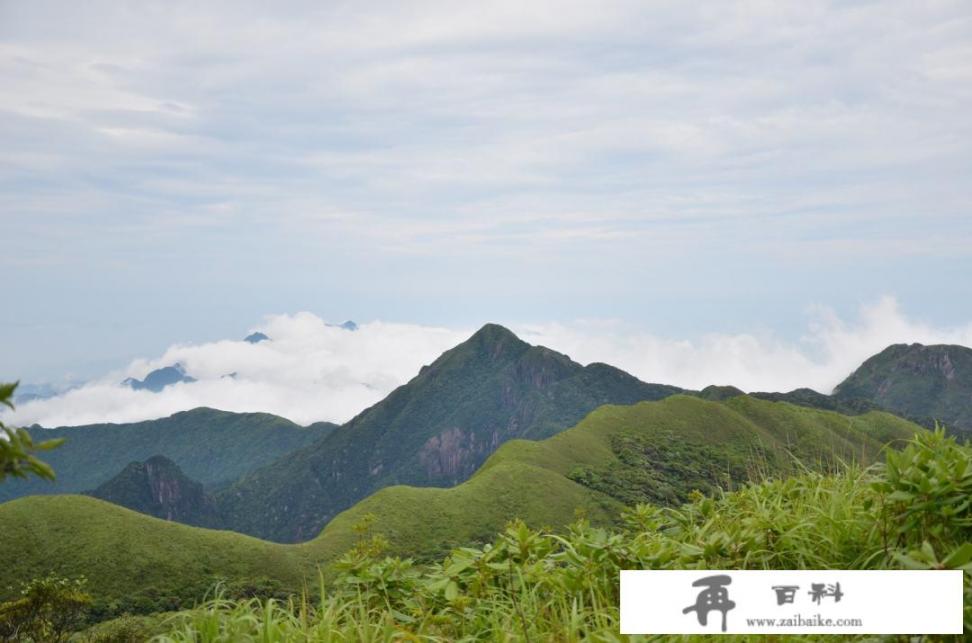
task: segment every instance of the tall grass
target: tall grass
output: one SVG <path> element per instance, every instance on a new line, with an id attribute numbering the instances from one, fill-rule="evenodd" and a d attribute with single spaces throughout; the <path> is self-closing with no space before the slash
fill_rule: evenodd
<path id="1" fill-rule="evenodd" d="M 579 520 L 564 534 L 538 532 L 514 521 L 486 547 L 458 549 L 439 563 L 421 566 L 410 560 L 381 556 L 381 537 L 367 538 L 339 561 L 337 578 L 286 602 L 254 599 L 236 602 L 217 595 L 196 609 L 170 617 L 156 643 L 391 641 L 612 641 L 625 639 L 619 633 L 618 572 L 622 569 L 972 568 L 972 508 L 972 451 L 939 433 L 918 436 L 902 452 L 889 452 L 885 463 L 871 468 L 850 467 L 836 475 L 805 474 L 791 479 L 766 481 L 714 497 L 694 496 L 691 502 L 676 510 L 640 505 L 626 512 L 622 530 L 602 529 Z M 972 595 L 966 582 L 966 629 L 972 628 Z"/>

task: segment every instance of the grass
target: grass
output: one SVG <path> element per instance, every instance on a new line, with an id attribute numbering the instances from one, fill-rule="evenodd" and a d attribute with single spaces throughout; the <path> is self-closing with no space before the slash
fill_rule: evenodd
<path id="1" fill-rule="evenodd" d="M 229 590 L 264 585 L 281 594 L 315 584 L 319 565 L 330 578 L 336 573 L 336 561 L 363 537 L 358 525 L 369 524 L 367 535 L 379 535 L 388 542 L 387 552 L 426 561 L 438 558 L 456 546 L 487 543 L 512 518 L 521 518 L 526 526 L 556 534 L 582 514 L 594 527 L 616 526 L 623 505 L 666 485 L 674 490 L 669 498 L 673 503 L 686 498 L 700 475 L 724 471 L 735 472 L 736 479 L 716 481 L 735 488 L 751 475 L 783 475 L 810 469 L 831 470 L 837 461 L 870 463 L 885 441 L 915 434 L 919 427 L 889 415 L 877 413 L 851 417 L 784 404 L 737 397 L 722 404 L 686 396 L 675 396 L 662 401 L 599 408 L 573 429 L 539 442 L 517 440 L 505 443 L 466 483 L 447 489 L 396 486 L 381 490 L 335 518 L 318 537 L 299 545 L 280 545 L 228 532 L 192 528 L 151 518 L 90 498 L 72 496 L 32 497 L 0 505 L 0 518 L 6 550 L 18 554 L 0 567 L 0 600 L 12 596 L 18 583 L 53 572 L 70 577 L 85 575 L 106 617 L 126 611 L 142 612 L 172 609 L 197 601 L 219 578 L 230 582 Z M 585 467 L 607 484 L 593 484 L 575 474 Z M 682 454 L 659 465 L 657 454 Z M 718 454 L 720 459 L 708 470 L 707 454 Z M 617 446 L 631 443 L 638 447 L 627 453 Z M 652 476 L 638 477 L 637 472 L 651 469 Z M 758 455 L 758 468 L 748 465 Z"/>
<path id="2" fill-rule="evenodd" d="M 626 512 L 623 527 L 614 530 L 576 521 L 565 534 L 533 530 L 515 521 L 482 548 L 459 548 L 440 561 L 427 565 L 377 554 L 368 546 L 360 546 L 338 561 L 339 575 L 316 591 L 287 602 L 255 599 L 240 601 L 219 596 L 193 610 L 179 614 L 160 624 L 155 643 L 390 641 L 627 641 L 619 632 L 618 577 L 619 569 L 972 569 L 972 507 L 972 448 L 960 446 L 940 432 L 919 434 L 901 453 L 889 452 L 886 463 L 866 468 L 852 466 L 837 474 L 808 473 L 785 480 L 771 480 L 712 497 L 698 497 L 679 509 L 640 505 Z M 972 593 L 966 576 L 965 599 L 966 633 L 972 626 Z M 666 635 L 658 640 L 693 640 Z M 804 640 L 808 637 L 783 637 L 773 640 Z"/>

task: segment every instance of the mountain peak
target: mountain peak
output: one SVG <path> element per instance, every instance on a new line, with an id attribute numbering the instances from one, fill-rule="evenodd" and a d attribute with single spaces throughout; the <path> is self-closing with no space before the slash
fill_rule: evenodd
<path id="1" fill-rule="evenodd" d="M 159 392 L 168 386 L 179 383 L 191 383 L 196 381 L 196 379 L 188 375 L 180 362 L 176 364 L 157 369 L 147 374 L 143 380 L 139 380 L 135 378 L 127 378 L 121 383 L 135 390 L 148 390 L 152 392 Z"/>
<path id="2" fill-rule="evenodd" d="M 510 330 L 498 324 L 492 323 L 486 323 L 467 340 L 451 351 L 447 352 L 446 355 L 452 352 L 465 353 L 469 351 L 488 358 L 492 360 L 515 357 L 530 349 L 530 345 L 520 339 Z"/>
<path id="3" fill-rule="evenodd" d="M 497 341 L 505 339 L 520 340 L 511 330 L 499 324 L 490 322 L 484 325 L 472 335 L 470 339 L 478 339 L 482 341 Z"/>
<path id="4" fill-rule="evenodd" d="M 217 527 L 221 523 L 212 500 L 208 497 L 200 483 L 186 476 L 175 462 L 163 455 L 155 455 L 142 462 L 132 462 L 113 478 L 88 494 L 93 496 L 156 517 L 200 526 Z"/>
<path id="5" fill-rule="evenodd" d="M 959 432 L 972 430 L 972 406 L 967 403 L 972 397 L 972 349 L 958 345 L 927 345 L 914 343 L 892 345 L 867 360 L 834 389 L 834 398 L 865 398 L 888 410 L 929 424 L 934 420 L 943 422 L 948 428 Z"/>

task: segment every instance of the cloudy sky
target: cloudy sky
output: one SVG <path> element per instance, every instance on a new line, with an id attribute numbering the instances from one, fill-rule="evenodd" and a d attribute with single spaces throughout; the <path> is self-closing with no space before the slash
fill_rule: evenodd
<path id="1" fill-rule="evenodd" d="M 459 335 L 490 320 L 520 328 L 564 328 L 588 338 L 588 345 L 631 345 L 632 336 L 700 347 L 712 336 L 764 338 L 795 352 L 824 314 L 856 328 L 893 297 L 893 318 L 952 337 L 972 321 L 972 7 L 968 2 L 490 2 L 87 3 L 0 0 L 0 377 L 36 382 L 95 378 L 165 355 L 171 346 L 234 339 L 276 315 L 291 319 L 304 310 L 326 320 L 417 327 Z"/>

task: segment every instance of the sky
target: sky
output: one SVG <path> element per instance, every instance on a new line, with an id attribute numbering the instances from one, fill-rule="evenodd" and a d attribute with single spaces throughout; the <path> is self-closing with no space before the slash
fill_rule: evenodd
<path id="1" fill-rule="evenodd" d="M 490 320 L 518 329 L 563 328 L 599 346 L 640 346 L 631 339 L 649 337 L 664 345 L 703 347 L 710 337 L 749 337 L 828 364 L 826 351 L 806 348 L 822 315 L 850 327 L 867 327 L 867 310 L 895 310 L 886 317 L 942 337 L 961 336 L 972 319 L 972 8 L 968 2 L 372 2 L 0 2 L 0 378 L 39 382 L 93 381 L 167 355 L 176 345 L 202 346 L 238 338 L 267 321 L 309 314 L 321 320 L 429 330 L 454 339 Z M 395 375 L 441 347 L 434 342 L 405 361 L 377 369 Z M 808 371 L 796 361 L 776 378 L 789 383 Z M 822 388 L 836 376 L 805 376 Z"/>

